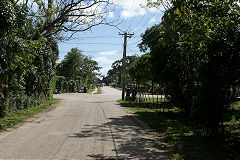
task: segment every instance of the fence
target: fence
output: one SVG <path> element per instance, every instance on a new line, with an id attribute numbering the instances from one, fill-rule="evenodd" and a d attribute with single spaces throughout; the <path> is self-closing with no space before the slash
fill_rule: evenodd
<path id="1" fill-rule="evenodd" d="M 166 90 L 166 88 L 162 87 L 154 87 L 154 90 L 152 86 L 138 86 L 134 89 L 132 89 L 129 95 L 130 96 L 129 98 L 125 97 L 129 100 L 131 100 L 138 104 L 143 105 L 146 107 L 159 109 L 168 110 L 174 108 L 171 102 L 171 97 Z"/>

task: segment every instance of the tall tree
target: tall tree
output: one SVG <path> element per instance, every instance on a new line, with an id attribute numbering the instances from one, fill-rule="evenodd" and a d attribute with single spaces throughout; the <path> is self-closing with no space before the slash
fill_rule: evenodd
<path id="1" fill-rule="evenodd" d="M 151 57 L 149 53 L 146 53 L 136 59 L 136 61 L 129 67 L 128 72 L 130 77 L 135 80 L 135 83 L 140 84 L 145 84 L 145 83 L 150 81 L 151 83 L 153 80 L 152 68 L 151 61 Z"/>
<path id="2" fill-rule="evenodd" d="M 21 3 L 28 7 L 29 11 L 28 16 L 33 18 L 33 22 L 37 28 L 36 32 L 33 33 L 33 39 L 38 39 L 42 34 L 46 37 L 53 36 L 59 39 L 66 38 L 71 38 L 74 33 L 79 32 L 85 31 L 95 26 L 102 24 L 113 25 L 113 23 L 105 21 L 108 13 L 114 9 L 114 5 L 108 0 L 64 0 L 66 1 L 58 0 L 42 0 L 28 1 L 29 0 L 22 1 L 17 0 L 13 3 Z"/>
<path id="3" fill-rule="evenodd" d="M 67 80 L 76 80 L 80 81 L 81 85 L 93 84 L 94 80 L 96 80 L 96 77 L 97 73 L 100 69 L 97 62 L 93 60 L 90 59 L 92 58 L 83 55 L 80 50 L 76 48 L 72 48 L 70 52 L 68 52 L 64 59 L 62 61 L 57 67 L 57 73 L 55 73 L 59 76 L 63 76 L 67 78 Z"/>
<path id="4" fill-rule="evenodd" d="M 168 85 L 172 92 L 171 96 L 176 105 L 184 109 L 187 114 L 196 119 L 210 129 L 212 133 L 216 133 L 224 111 L 231 102 L 231 89 L 240 83 L 240 54 L 239 37 L 240 31 L 238 26 L 240 18 L 239 11 L 240 9 L 237 1 L 222 1 L 216 0 L 212 1 L 202 0 L 184 1 L 171 0 L 169 8 L 166 11 L 157 29 L 156 26 L 146 31 L 143 35 L 143 41 L 140 45 L 141 50 L 145 47 L 150 48 L 154 73 L 164 82 Z M 149 1 L 150 5 L 160 5 L 163 1 L 155 2 Z M 154 39 L 151 34 L 149 34 L 158 31 L 158 38 Z"/>
<path id="5" fill-rule="evenodd" d="M 107 74 L 107 77 L 109 78 L 105 78 L 112 82 L 114 80 L 116 81 L 117 85 L 121 85 L 122 73 L 122 59 L 120 60 L 118 60 L 112 63 L 112 69 L 109 70 Z M 127 71 L 126 80 L 127 83 L 131 83 L 131 79 L 128 73 L 128 70 L 131 65 L 133 65 L 137 58 L 137 55 L 134 55 L 130 56 L 126 56 L 126 67 Z"/>

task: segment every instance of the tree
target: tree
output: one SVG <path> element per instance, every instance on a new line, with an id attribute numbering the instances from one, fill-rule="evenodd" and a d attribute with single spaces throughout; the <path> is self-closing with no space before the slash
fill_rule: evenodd
<path id="1" fill-rule="evenodd" d="M 96 79 L 97 72 L 102 68 L 100 67 L 98 67 L 98 63 L 90 58 L 91 57 L 84 56 L 79 49 L 75 48 L 72 48 L 70 52 L 68 52 L 64 59 L 62 61 L 57 67 L 57 72 L 55 73 L 59 76 L 64 76 L 68 81 L 71 80 L 77 81 L 80 85 L 85 86 L 92 84 L 93 84 Z"/>
<path id="2" fill-rule="evenodd" d="M 178 1 L 172 0 L 170 6 L 165 13 L 160 24 L 148 30 L 142 35 L 143 41 L 140 45 L 141 49 L 149 48 L 152 59 L 153 68 L 153 73 L 158 76 L 158 81 L 164 82 L 171 89 L 171 96 L 175 105 L 184 109 L 186 115 L 195 119 L 209 129 L 214 134 L 219 127 L 219 124 L 222 120 L 222 114 L 231 102 L 231 89 L 239 84 L 240 72 L 239 67 L 240 61 L 239 30 L 238 26 L 239 22 L 239 5 L 234 1 L 220 1 L 216 0 L 212 1 L 199 0 L 189 1 Z M 154 39 L 151 34 L 158 30 L 158 38 Z M 158 3 L 151 3 L 149 4 L 159 6 L 162 1 Z"/>
<path id="3" fill-rule="evenodd" d="M 34 101 L 40 102 L 46 98 L 47 99 L 51 97 L 49 91 L 52 78 L 53 79 L 55 63 L 58 56 L 58 50 L 56 42 L 50 37 L 46 38 L 41 36 L 38 40 L 34 40 L 30 39 L 32 31 L 34 32 L 36 28 L 34 26 L 31 19 L 26 14 L 28 10 L 26 6 L 13 3 L 13 1 L 4 0 L 0 2 L 1 10 L 0 10 L 2 25 L 0 29 L 0 44 L 1 48 L 0 55 L 0 99 L 1 103 L 0 116 L 3 117 L 8 112 L 12 112 L 18 109 L 21 109 L 28 106 Z"/>
<path id="4" fill-rule="evenodd" d="M 33 39 L 38 39 L 42 35 L 45 37 L 53 36 L 58 39 L 62 39 L 63 37 L 60 35 L 64 32 L 72 33 L 69 35 L 64 34 L 64 37 L 71 38 L 73 33 L 85 31 L 95 26 L 102 24 L 113 25 L 111 22 L 106 22 L 106 18 L 109 12 L 114 9 L 113 3 L 108 0 L 75 0 L 77 1 L 69 0 L 64 1 L 60 0 L 49 0 L 45 1 L 46 0 L 27 1 L 29 0 L 18 2 L 18 0 L 13 3 L 21 3 L 26 6 L 28 6 L 29 10 L 28 16 L 33 18 L 33 22 L 37 30 L 33 34 Z"/>
<path id="5" fill-rule="evenodd" d="M 51 85 L 55 73 L 56 61 L 58 57 L 58 48 L 57 41 L 70 38 L 74 33 L 87 30 L 94 26 L 101 24 L 110 24 L 105 21 L 111 3 L 107 0 L 86 0 L 88 1 L 79 0 L 75 1 L 71 0 L 64 1 L 60 0 L 36 0 L 32 1 L 6 0 L 1 0 L 0 3 L 0 49 L 0 118 L 7 114 L 7 112 L 13 112 L 19 109 L 38 104 L 47 99 L 52 98 Z M 77 75 L 72 72 L 73 76 L 78 76 L 79 80 L 83 80 L 80 76 L 84 77 L 83 84 L 91 83 L 94 81 L 96 73 L 92 71 L 99 69 L 96 62 L 91 60 L 91 58 L 83 56 L 84 65 L 81 72 L 82 76 Z M 75 82 L 71 82 L 72 91 L 74 90 Z M 70 31 L 70 35 L 65 34 Z"/>
<path id="6" fill-rule="evenodd" d="M 122 59 L 120 60 L 118 60 L 112 63 L 112 69 L 109 70 L 107 74 L 107 78 L 105 78 L 107 81 L 112 82 L 115 80 L 117 85 L 121 86 L 122 70 Z M 134 55 L 130 56 L 126 56 L 126 66 L 127 72 L 126 79 L 126 83 L 131 83 L 131 79 L 128 73 L 128 70 L 131 65 L 136 61 L 137 57 L 137 55 Z"/>
<path id="7" fill-rule="evenodd" d="M 136 59 L 136 61 L 130 66 L 128 71 L 131 78 L 135 80 L 135 83 L 139 84 L 143 84 L 150 81 L 153 81 L 152 68 L 151 62 L 150 59 L 151 57 L 149 53 L 146 53 Z"/>

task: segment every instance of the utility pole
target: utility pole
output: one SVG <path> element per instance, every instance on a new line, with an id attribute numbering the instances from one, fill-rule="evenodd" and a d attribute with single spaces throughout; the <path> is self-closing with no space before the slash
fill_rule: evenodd
<path id="1" fill-rule="evenodd" d="M 134 34 L 129 34 L 127 32 L 121 33 L 118 34 L 124 36 L 123 52 L 123 58 L 122 65 L 123 69 L 122 67 L 122 74 L 123 72 L 122 77 L 122 100 L 124 100 L 125 94 L 126 77 L 126 50 L 127 42 L 127 38 L 131 38 Z"/>

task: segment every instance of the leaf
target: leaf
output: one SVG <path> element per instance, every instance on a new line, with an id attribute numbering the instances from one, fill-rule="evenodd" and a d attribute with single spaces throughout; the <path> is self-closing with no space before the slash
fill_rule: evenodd
<path id="1" fill-rule="evenodd" d="M 179 9 L 178 8 L 174 11 L 174 15 L 175 14 L 179 15 L 180 13 Z"/>

